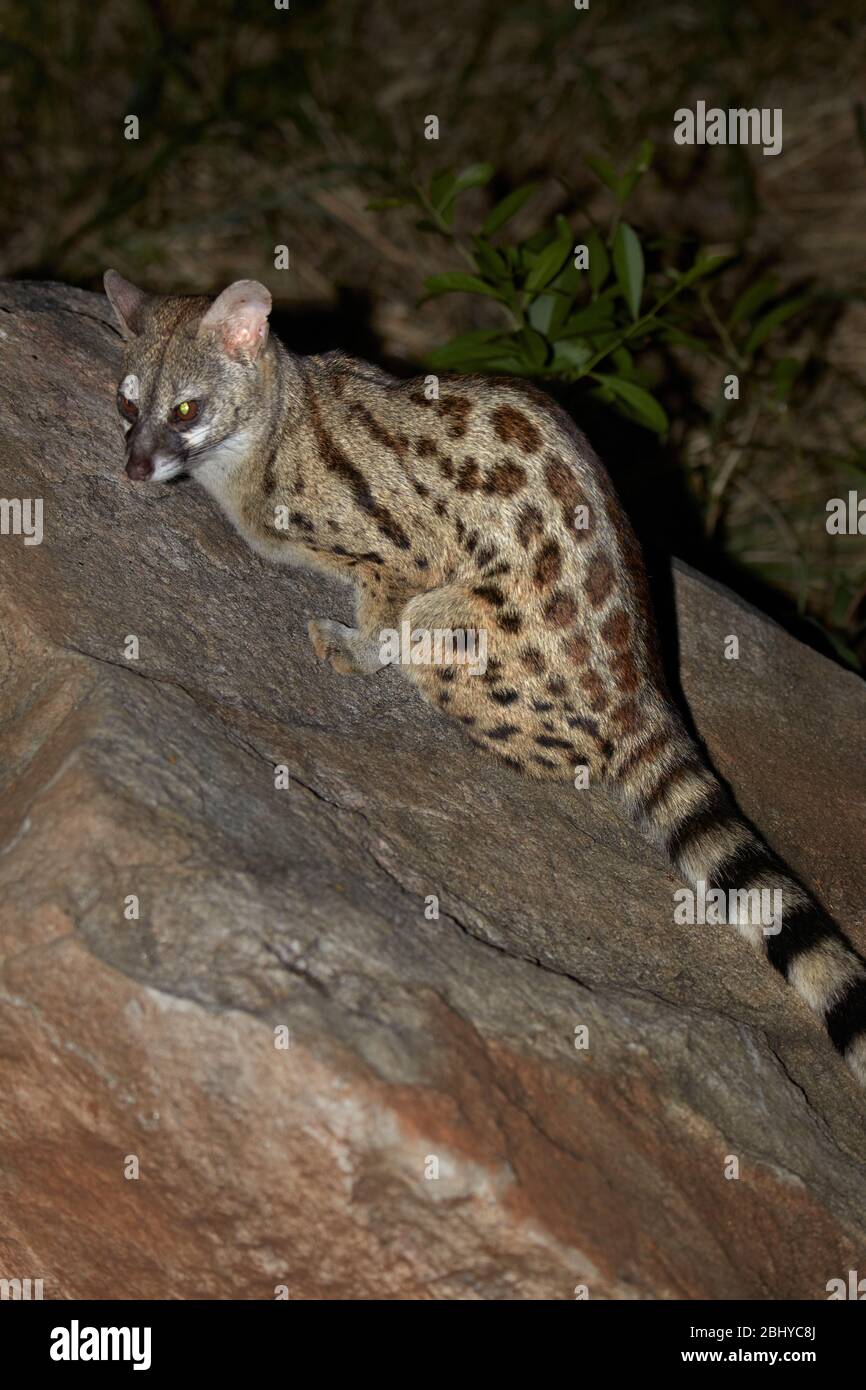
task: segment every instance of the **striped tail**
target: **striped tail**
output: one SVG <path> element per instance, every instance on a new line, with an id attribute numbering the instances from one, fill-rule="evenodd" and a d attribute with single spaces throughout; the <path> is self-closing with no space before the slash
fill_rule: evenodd
<path id="1" fill-rule="evenodd" d="M 721 890 L 732 910 L 724 918 L 761 951 L 822 1020 L 830 1038 L 862 1085 L 866 1086 L 866 965 L 839 928 L 742 817 L 729 793 L 712 772 L 684 728 L 666 721 L 653 737 L 625 755 L 613 770 L 612 782 L 624 800 L 633 821 L 646 836 L 665 850 L 675 867 L 692 886 Z M 768 926 L 758 903 L 761 888 L 771 891 L 781 891 L 781 921 Z"/>

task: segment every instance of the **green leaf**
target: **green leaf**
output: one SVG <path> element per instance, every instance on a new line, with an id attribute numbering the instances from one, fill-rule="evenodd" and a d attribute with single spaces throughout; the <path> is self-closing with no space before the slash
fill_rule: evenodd
<path id="1" fill-rule="evenodd" d="M 612 298 L 604 296 L 572 315 L 566 320 L 561 337 L 586 336 L 610 327 L 614 318 L 614 304 Z"/>
<path id="2" fill-rule="evenodd" d="M 802 310 L 809 301 L 809 296 L 804 295 L 783 302 L 771 310 L 756 323 L 748 337 L 744 346 L 744 352 L 748 356 L 772 336 L 776 328 Z"/>
<path id="3" fill-rule="evenodd" d="M 515 338 L 519 346 L 521 354 L 531 371 L 536 372 L 545 366 L 548 353 L 547 344 L 543 336 L 532 328 L 522 328 Z"/>
<path id="4" fill-rule="evenodd" d="M 452 198 L 457 179 L 456 175 L 451 171 L 446 170 L 434 176 L 431 180 L 429 191 L 429 201 L 441 216 L 444 209 Z"/>
<path id="5" fill-rule="evenodd" d="M 627 380 L 633 380 L 635 375 L 634 361 L 632 355 L 625 346 L 621 346 L 610 355 L 611 363 L 615 368 L 620 379 Z"/>
<path id="6" fill-rule="evenodd" d="M 714 353 L 707 343 L 693 335 L 686 332 L 674 325 L 660 320 L 660 327 L 659 336 L 662 341 L 671 345 L 683 347 L 711 357 Z"/>
<path id="7" fill-rule="evenodd" d="M 488 182 L 494 171 L 493 166 L 486 163 L 469 166 L 457 175 L 448 172 L 435 176 L 430 185 L 430 199 L 439 215 L 450 224 L 453 219 L 455 201 L 460 194 L 473 187 L 480 186 Z"/>
<path id="8" fill-rule="evenodd" d="M 501 299 L 500 293 L 493 287 L 478 277 L 462 272 L 448 272 L 428 277 L 424 283 L 426 292 L 425 299 L 451 292 L 461 292 L 478 294 Z"/>
<path id="9" fill-rule="evenodd" d="M 541 251 L 526 278 L 525 287 L 528 292 L 533 293 L 545 287 L 560 271 L 571 248 L 571 232 L 568 237 L 561 236 Z"/>
<path id="10" fill-rule="evenodd" d="M 506 258 L 495 248 L 482 238 L 478 237 L 475 242 L 473 254 L 480 271 L 487 279 L 493 281 L 505 279 L 508 277 L 508 264 Z"/>
<path id="11" fill-rule="evenodd" d="M 490 212 L 482 225 L 482 233 L 486 236 L 491 236 L 509 221 L 518 212 L 534 193 L 538 187 L 537 183 L 529 183 L 518 188 L 501 200 Z"/>
<path id="12" fill-rule="evenodd" d="M 552 368 L 556 371 L 571 371 L 582 368 L 592 355 L 591 349 L 582 341 L 569 339 L 560 339 L 553 343 L 553 353 Z"/>
<path id="13" fill-rule="evenodd" d="M 457 175 L 451 197 L 455 197 L 470 188 L 482 186 L 488 182 L 494 173 L 494 166 L 489 163 L 479 163 L 467 167 Z"/>
<path id="14" fill-rule="evenodd" d="M 610 162 L 598 157 L 593 157 L 587 160 L 589 166 L 597 176 L 610 190 L 621 206 L 627 201 L 637 183 L 650 166 L 654 150 L 652 142 L 645 139 L 641 144 L 634 159 L 624 174 L 620 176 Z"/>
<path id="15" fill-rule="evenodd" d="M 621 182 L 619 176 L 613 166 L 607 161 L 599 157 L 590 157 L 587 161 L 588 166 L 619 200 Z"/>
<path id="16" fill-rule="evenodd" d="M 634 320 L 638 319 L 644 280 L 644 260 L 641 245 L 637 235 L 628 223 L 621 222 L 617 230 L 613 247 L 613 262 L 617 281 L 622 291 Z"/>
<path id="17" fill-rule="evenodd" d="M 680 289 L 686 288 L 700 279 L 712 274 L 723 264 L 730 260 L 733 253 L 728 253 L 711 256 L 698 256 L 690 269 L 677 275 L 676 282 Z"/>
<path id="18" fill-rule="evenodd" d="M 373 211 L 377 211 L 407 206 L 411 200 L 404 197 L 392 196 L 394 197 L 384 197 L 372 200 L 366 204 L 366 210 Z"/>
<path id="19" fill-rule="evenodd" d="M 432 367 L 444 369 L 462 366 L 477 366 L 490 360 L 491 356 L 502 347 L 503 334 L 497 330 L 476 330 L 456 337 L 427 355 L 427 361 Z"/>
<path id="20" fill-rule="evenodd" d="M 550 229 L 542 229 L 527 238 L 520 244 L 520 248 L 529 258 L 528 263 L 531 263 L 532 259 L 549 244 L 551 238 Z"/>
<path id="21" fill-rule="evenodd" d="M 549 336 L 554 311 L 563 300 L 562 296 L 551 294 L 545 294 L 535 298 L 530 305 L 526 315 L 530 325 L 539 332 Z"/>
<path id="22" fill-rule="evenodd" d="M 575 267 L 573 257 L 569 257 L 562 270 L 548 286 L 550 290 L 558 291 L 568 298 L 572 300 L 576 292 L 582 285 L 585 272 L 579 270 Z"/>
<path id="23" fill-rule="evenodd" d="M 586 235 L 585 242 L 588 249 L 589 264 L 587 273 L 592 293 L 595 295 L 607 279 L 610 269 L 610 260 L 607 249 L 599 233 L 593 229 Z"/>
<path id="24" fill-rule="evenodd" d="M 740 295 L 735 304 L 729 319 L 729 326 L 733 326 L 744 320 L 748 321 L 768 300 L 774 297 L 778 290 L 778 281 L 776 276 L 771 275 L 757 281 Z"/>
<path id="25" fill-rule="evenodd" d="M 568 316 L 573 304 L 572 296 L 568 294 L 558 293 L 553 296 L 554 300 L 554 307 L 545 331 L 548 338 L 558 337 Z"/>
<path id="26" fill-rule="evenodd" d="M 639 149 L 635 159 L 624 177 L 620 180 L 618 198 L 622 205 L 626 202 L 640 179 L 650 166 L 654 149 L 652 142 L 644 139 Z"/>
<path id="27" fill-rule="evenodd" d="M 622 401 L 628 408 L 628 413 L 644 426 L 660 434 L 665 433 L 669 427 L 668 419 L 663 408 L 648 391 L 632 382 L 613 375 L 598 373 L 592 373 L 593 378 L 602 384 L 610 394 Z"/>

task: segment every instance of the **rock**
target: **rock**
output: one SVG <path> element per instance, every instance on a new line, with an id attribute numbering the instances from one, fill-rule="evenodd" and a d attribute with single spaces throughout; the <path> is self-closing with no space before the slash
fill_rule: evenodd
<path id="1" fill-rule="evenodd" d="M 55 285 L 0 285 L 0 465 L 3 497 L 44 498 L 44 543 L 0 536 L 0 767 L 0 1070 L 3 1096 L 1 1276 L 43 1278 L 46 1298 L 272 1298 L 279 1285 L 293 1298 L 568 1299 L 585 1283 L 592 1298 L 826 1298 L 826 1281 L 862 1267 L 866 1221 L 862 1095 L 799 999 L 729 929 L 674 925 L 671 872 L 600 794 L 527 784 L 474 751 L 391 670 L 370 681 L 342 679 L 312 661 L 305 630 L 311 616 L 349 616 L 350 592 L 255 558 L 194 484 L 136 487 L 126 480 L 113 401 L 119 345 L 103 298 Z M 678 566 L 675 587 L 682 681 L 697 727 L 745 810 L 864 950 L 865 687 L 719 587 Z M 724 637 L 739 636 L 739 660 L 723 659 Z M 275 764 L 288 767 L 290 789 L 275 788 Z M 128 635 L 141 643 L 137 662 L 123 656 Z M 124 915 L 130 894 L 141 903 L 138 921 Z"/>

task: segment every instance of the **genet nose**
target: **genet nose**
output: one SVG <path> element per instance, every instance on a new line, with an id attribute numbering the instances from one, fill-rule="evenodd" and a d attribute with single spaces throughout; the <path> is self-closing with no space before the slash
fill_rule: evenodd
<path id="1" fill-rule="evenodd" d="M 138 481 L 150 478 L 153 472 L 153 462 L 149 457 L 132 453 L 127 461 L 126 466 L 126 473 L 130 479 Z"/>

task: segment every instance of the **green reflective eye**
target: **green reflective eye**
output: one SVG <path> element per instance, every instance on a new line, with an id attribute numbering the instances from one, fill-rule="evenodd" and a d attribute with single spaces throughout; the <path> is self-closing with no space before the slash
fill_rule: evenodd
<path id="1" fill-rule="evenodd" d="M 194 400 L 186 400 L 175 406 L 172 413 L 175 421 L 182 422 L 188 422 L 195 418 L 198 413 L 198 403 Z"/>

